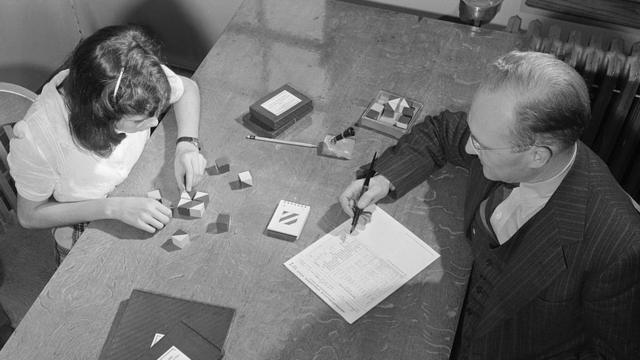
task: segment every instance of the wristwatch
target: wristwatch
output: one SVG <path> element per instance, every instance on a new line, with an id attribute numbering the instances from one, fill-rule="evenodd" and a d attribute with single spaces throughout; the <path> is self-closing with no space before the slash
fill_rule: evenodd
<path id="1" fill-rule="evenodd" d="M 180 137 L 176 140 L 176 144 L 180 143 L 181 142 L 187 142 L 191 143 L 195 146 L 196 146 L 199 151 L 202 149 L 201 146 L 199 139 L 194 137 L 182 136 L 184 137 Z"/>

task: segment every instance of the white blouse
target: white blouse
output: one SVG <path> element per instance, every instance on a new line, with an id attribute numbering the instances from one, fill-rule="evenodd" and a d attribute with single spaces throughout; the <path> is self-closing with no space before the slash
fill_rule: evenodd
<path id="1" fill-rule="evenodd" d="M 69 70 L 59 72 L 44 88 L 23 119 L 15 124 L 8 157 L 10 172 L 15 182 L 18 193 L 27 200 L 38 201 L 46 200 L 52 196 L 59 202 L 68 202 L 92 199 L 104 198 L 119 184 L 125 179 L 140 156 L 150 135 L 150 129 L 128 134 L 124 140 L 116 146 L 108 158 L 103 158 L 78 146 L 72 138 L 69 127 L 69 114 L 63 98 L 55 88 L 67 77 Z M 162 66 L 171 87 L 170 103 L 174 103 L 182 96 L 184 89 L 181 79 L 167 67 Z"/>

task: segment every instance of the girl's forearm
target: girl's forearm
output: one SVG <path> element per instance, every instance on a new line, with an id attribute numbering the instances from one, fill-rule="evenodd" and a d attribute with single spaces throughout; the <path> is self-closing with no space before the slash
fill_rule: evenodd
<path id="1" fill-rule="evenodd" d="M 62 203 L 50 200 L 33 206 L 27 201 L 19 199 L 18 208 L 18 217 L 22 226 L 29 228 L 48 228 L 98 220 L 103 219 L 113 219 L 117 210 L 117 198 L 106 198 L 102 199 L 88 200 L 83 201 Z"/>
<path id="2" fill-rule="evenodd" d="M 192 80 L 181 76 L 184 86 L 184 92 L 182 96 L 174 105 L 174 109 L 176 117 L 178 132 L 177 136 L 180 137 L 186 136 L 193 137 L 198 137 L 199 124 L 200 118 L 200 95 L 198 85 Z"/>

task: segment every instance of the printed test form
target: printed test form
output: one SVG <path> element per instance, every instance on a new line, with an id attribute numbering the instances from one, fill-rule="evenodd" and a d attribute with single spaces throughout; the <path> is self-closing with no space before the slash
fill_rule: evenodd
<path id="1" fill-rule="evenodd" d="M 370 213 L 370 222 L 365 225 L 359 225 L 353 234 L 349 234 L 351 219 L 345 222 L 284 263 L 287 268 L 292 272 L 315 293 L 349 323 L 354 322 L 439 257 L 438 253 L 380 208 L 373 206 L 364 211 Z"/>

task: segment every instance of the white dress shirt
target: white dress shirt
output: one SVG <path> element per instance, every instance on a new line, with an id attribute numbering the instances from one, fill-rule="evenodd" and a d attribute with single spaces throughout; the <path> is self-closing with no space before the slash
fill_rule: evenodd
<path id="1" fill-rule="evenodd" d="M 15 124 L 13 132 L 15 137 L 11 139 L 8 160 L 11 174 L 15 181 L 18 193 L 27 200 L 38 201 L 45 200 L 52 196 L 59 202 L 67 202 L 91 199 L 104 198 L 119 184 L 126 178 L 141 154 L 150 134 L 149 129 L 127 135 L 123 141 L 117 145 L 108 157 L 103 158 L 78 146 L 71 135 L 68 121 L 68 110 L 63 98 L 55 88 L 68 76 L 68 69 L 59 73 L 48 83 L 44 86 L 42 91 L 23 119 Z M 162 65 L 171 87 L 171 104 L 182 96 L 184 90 L 182 80 L 168 68 Z"/>
<path id="2" fill-rule="evenodd" d="M 507 242 L 518 230 L 522 226 L 532 217 L 545 206 L 549 199 L 557 189 L 573 164 L 577 153 L 577 144 L 575 144 L 572 157 L 568 164 L 557 174 L 548 180 L 534 183 L 521 183 L 518 187 L 514 188 L 507 198 L 497 206 L 491 215 L 490 220 L 491 225 L 498 240 L 501 245 Z"/>

